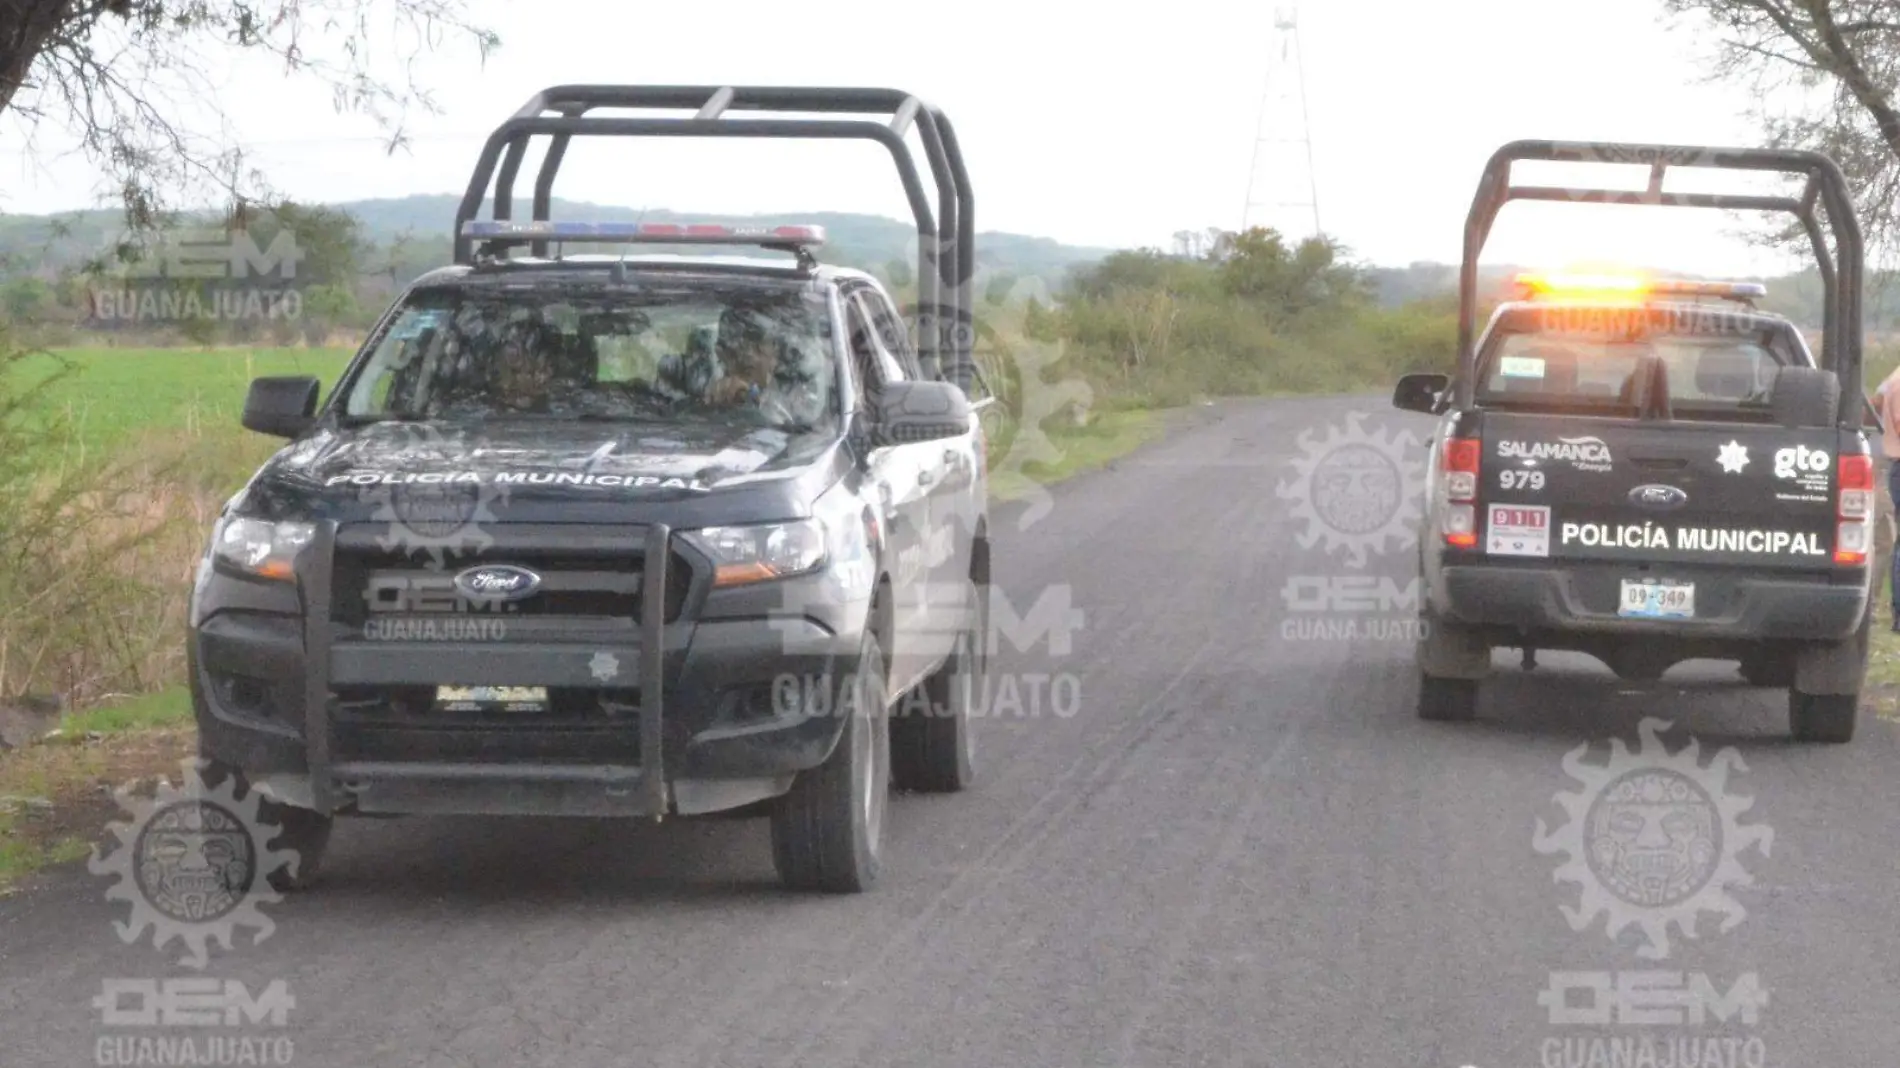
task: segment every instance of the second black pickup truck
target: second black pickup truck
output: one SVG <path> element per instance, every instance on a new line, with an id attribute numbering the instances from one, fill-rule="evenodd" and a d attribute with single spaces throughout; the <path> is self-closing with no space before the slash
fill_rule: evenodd
<path id="1" fill-rule="evenodd" d="M 1791 730 L 1799 740 L 1843 743 L 1854 736 L 1868 647 L 1876 486 L 1860 391 L 1860 239 L 1838 170 L 1824 157 L 1806 153 L 1519 141 L 1494 156 L 1467 233 L 1459 375 L 1406 375 L 1394 394 L 1397 407 L 1441 415 L 1430 461 L 1426 528 L 1419 539 L 1422 575 L 1419 715 L 1437 720 L 1472 717 L 1494 647 L 1520 647 L 1529 665 L 1537 649 L 1578 650 L 1597 656 L 1624 678 L 1650 680 L 1691 657 L 1735 660 L 1752 684 L 1788 688 Z M 1471 338 L 1476 256 L 1498 206 L 1517 198 L 1782 209 L 1799 216 L 1824 251 L 1811 205 L 1824 200 L 1836 255 L 1822 258 L 1829 310 L 1820 360 L 1789 321 L 1755 309 L 1760 285 L 1617 276 L 1525 276 L 1519 298 L 1499 305 L 1481 336 Z M 1509 164 L 1522 159 L 1650 164 L 1654 178 L 1647 194 L 1512 187 Z M 1786 200 L 1661 192 L 1662 173 L 1673 165 L 1785 170 L 1808 176 L 1811 194 Z"/>

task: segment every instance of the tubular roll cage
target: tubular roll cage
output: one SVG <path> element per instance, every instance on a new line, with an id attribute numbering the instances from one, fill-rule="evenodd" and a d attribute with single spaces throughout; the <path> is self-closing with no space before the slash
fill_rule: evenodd
<path id="1" fill-rule="evenodd" d="M 1461 372 L 1457 377 L 1455 401 L 1460 408 L 1471 405 L 1475 390 L 1477 263 L 1498 212 L 1508 201 L 1524 200 L 1770 211 L 1792 214 L 1799 220 L 1814 252 L 1825 295 L 1821 367 L 1834 371 L 1841 382 L 1840 424 L 1859 425 L 1866 401 L 1860 387 L 1862 350 L 1863 238 L 1846 180 L 1837 163 L 1825 154 L 1804 150 L 1721 148 L 1619 143 L 1522 140 L 1504 145 L 1490 157 L 1466 222 L 1460 278 L 1459 351 Z M 1641 191 L 1512 185 L 1511 164 L 1521 160 L 1650 166 L 1648 188 Z M 1663 192 L 1663 178 L 1670 167 L 1739 170 L 1806 175 L 1806 185 L 1798 197 Z M 1828 223 L 1825 234 L 1815 211 L 1819 207 Z"/>
<path id="2" fill-rule="evenodd" d="M 918 352 L 927 378 L 946 378 L 968 392 L 972 378 L 974 231 L 971 186 L 953 127 L 944 113 L 911 94 L 894 89 L 776 87 L 567 85 L 541 90 L 489 136 L 457 212 L 453 242 L 455 264 L 473 264 L 475 239 L 463 235 L 463 224 L 475 219 L 491 192 L 494 221 L 512 220 L 515 183 L 530 140 L 544 134 L 552 139 L 535 179 L 532 203 L 533 221 L 548 221 L 554 180 L 573 136 L 861 139 L 881 143 L 893 158 L 918 230 L 918 311 L 915 324 Z M 919 132 L 937 192 L 935 212 L 920 180 L 906 138 L 913 125 Z M 887 121 L 798 117 L 726 118 L 729 110 L 820 114 L 884 114 Z M 695 111 L 691 117 L 599 117 L 588 113 L 599 108 Z M 547 256 L 548 239 L 525 236 L 498 244 L 530 244 L 534 256 Z"/>

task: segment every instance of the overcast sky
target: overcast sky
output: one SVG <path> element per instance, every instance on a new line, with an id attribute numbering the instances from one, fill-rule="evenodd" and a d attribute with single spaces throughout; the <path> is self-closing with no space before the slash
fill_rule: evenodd
<path id="1" fill-rule="evenodd" d="M 545 85 L 579 82 L 881 85 L 927 97 L 955 121 L 973 175 L 978 226 L 1106 246 L 1166 245 L 1176 230 L 1241 223 L 1262 97 L 1275 61 L 1272 3 L 1189 0 L 1129 7 L 1124 18 L 1105 5 L 989 0 L 863 7 L 740 0 L 709 4 L 608 0 L 477 0 L 477 12 L 504 40 L 484 68 L 467 47 L 428 58 L 419 68 L 446 111 L 413 117 L 414 147 L 387 156 L 368 118 L 336 114 L 321 84 L 288 79 L 269 65 L 231 60 L 217 102 L 281 192 L 319 202 L 461 190 L 486 131 Z M 1298 13 L 1320 222 L 1361 258 L 1385 264 L 1458 259 L 1463 217 L 1484 158 L 1502 142 L 1521 137 L 1748 144 L 1759 139 L 1746 117 L 1747 88 L 1703 85 L 1696 35 L 1666 28 L 1656 0 L 1305 0 Z M 873 144 L 635 141 L 571 152 L 556 192 L 579 199 L 690 211 L 856 210 L 908 217 L 890 163 Z M 1626 259 L 1700 271 L 1776 267 L 1745 248 L 1732 217 L 1705 211 L 1519 204 L 1506 209 L 1486 258 L 1545 264 Z M 98 177 L 77 159 L 50 160 L 60 135 L 45 129 L 30 159 L 19 127 L 0 124 L 0 210 L 36 214 L 92 204 Z M 1279 144 L 1259 200 L 1291 199 L 1279 189 L 1305 181 L 1297 147 Z M 1611 184 L 1640 186 L 1640 176 L 1611 170 Z"/>

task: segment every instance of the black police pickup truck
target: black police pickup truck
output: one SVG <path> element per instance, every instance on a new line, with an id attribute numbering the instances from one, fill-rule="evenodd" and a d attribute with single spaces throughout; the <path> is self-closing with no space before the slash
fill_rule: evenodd
<path id="1" fill-rule="evenodd" d="M 1420 717 L 1451 720 L 1472 717 L 1494 647 L 1518 647 L 1530 667 L 1537 649 L 1579 650 L 1599 658 L 1623 678 L 1650 680 L 1690 657 L 1735 660 L 1753 685 L 1789 688 L 1791 732 L 1800 740 L 1843 743 L 1853 737 L 1867 652 L 1876 489 L 1860 382 L 1861 238 L 1840 172 L 1826 156 L 1797 152 L 1517 141 L 1494 154 L 1468 222 L 1461 282 L 1461 361 L 1457 375 L 1413 374 L 1400 379 L 1394 405 L 1443 417 L 1432 443 L 1421 557 Z M 1754 309 L 1761 286 L 1618 276 L 1520 276 L 1525 293 L 1500 305 L 1474 342 L 1476 262 L 1498 208 L 1513 199 L 1781 210 L 1796 215 L 1814 241 L 1828 295 L 1821 359 L 1787 320 Z M 1652 174 L 1647 192 L 1514 186 L 1510 166 L 1520 160 L 1641 164 Z M 1798 197 L 1663 192 L 1664 173 L 1682 167 L 1741 168 L 1803 175 L 1809 187 Z M 1832 230 L 1832 256 L 1813 212 L 1818 198 Z"/>
<path id="2" fill-rule="evenodd" d="M 258 788 L 300 864 L 269 874 L 279 890 L 310 882 L 337 814 L 633 815 L 770 814 L 775 867 L 791 888 L 852 892 L 877 878 L 889 787 L 954 792 L 973 775 L 972 707 L 984 689 L 989 567 L 984 443 L 964 332 L 940 329 L 966 319 L 972 230 L 966 178 L 947 119 L 905 94 L 890 91 L 580 86 L 545 90 L 491 136 L 457 219 L 455 264 L 420 277 L 387 311 L 321 407 L 315 378 L 265 378 L 252 383 L 244 425 L 290 440 L 229 503 L 217 522 L 190 601 L 191 687 L 209 776 Z M 921 124 L 941 194 L 937 213 L 918 195 L 923 309 L 917 343 L 886 292 L 868 274 L 818 265 L 819 228 L 571 223 L 547 220 L 552 175 L 571 136 L 859 136 L 902 148 L 907 124 Z M 523 146 L 537 134 L 553 137 L 529 222 L 508 218 Z M 726 109 L 787 112 L 887 111 L 895 120 L 726 119 Z M 653 254 L 694 244 L 764 246 L 786 258 Z M 602 117 L 605 108 L 698 109 L 691 119 Z M 642 255 L 564 255 L 569 243 L 648 246 Z M 921 192 L 907 149 L 892 152 L 907 190 Z"/>

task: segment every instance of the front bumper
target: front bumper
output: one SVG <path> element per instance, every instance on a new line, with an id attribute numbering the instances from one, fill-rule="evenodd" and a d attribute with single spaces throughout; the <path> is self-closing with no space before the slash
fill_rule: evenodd
<path id="1" fill-rule="evenodd" d="M 638 625 L 584 636 L 541 631 L 520 641 L 474 628 L 475 640 L 367 640 L 364 630 L 334 623 L 331 603 L 338 531 L 324 523 L 303 558 L 295 591 L 216 574 L 201 579 L 187 651 L 203 756 L 240 769 L 268 795 L 322 812 L 612 816 L 690 814 L 734 808 L 785 792 L 795 774 L 824 762 L 841 734 L 839 686 L 856 669 L 866 614 L 846 603 L 822 614 L 711 618 L 642 610 Z M 543 686 L 557 699 L 547 712 L 443 718 L 400 695 L 431 694 L 437 684 Z M 676 540 L 657 524 L 627 548 L 644 556 L 642 605 L 665 605 Z"/>
<path id="2" fill-rule="evenodd" d="M 1438 613 L 1449 621 L 1528 634 L 1569 634 L 1617 637 L 1649 635 L 1709 642 L 1809 641 L 1845 639 L 1856 632 L 1865 615 L 1871 591 L 1862 571 L 1859 582 L 1849 582 L 1832 575 L 1767 577 L 1739 574 L 1734 568 L 1672 567 L 1657 570 L 1656 575 L 1696 583 L 1695 618 L 1677 620 L 1631 619 L 1617 614 L 1622 579 L 1640 577 L 1640 569 L 1625 565 L 1588 564 L 1560 568 L 1484 565 L 1444 566 L 1430 591 Z"/>

